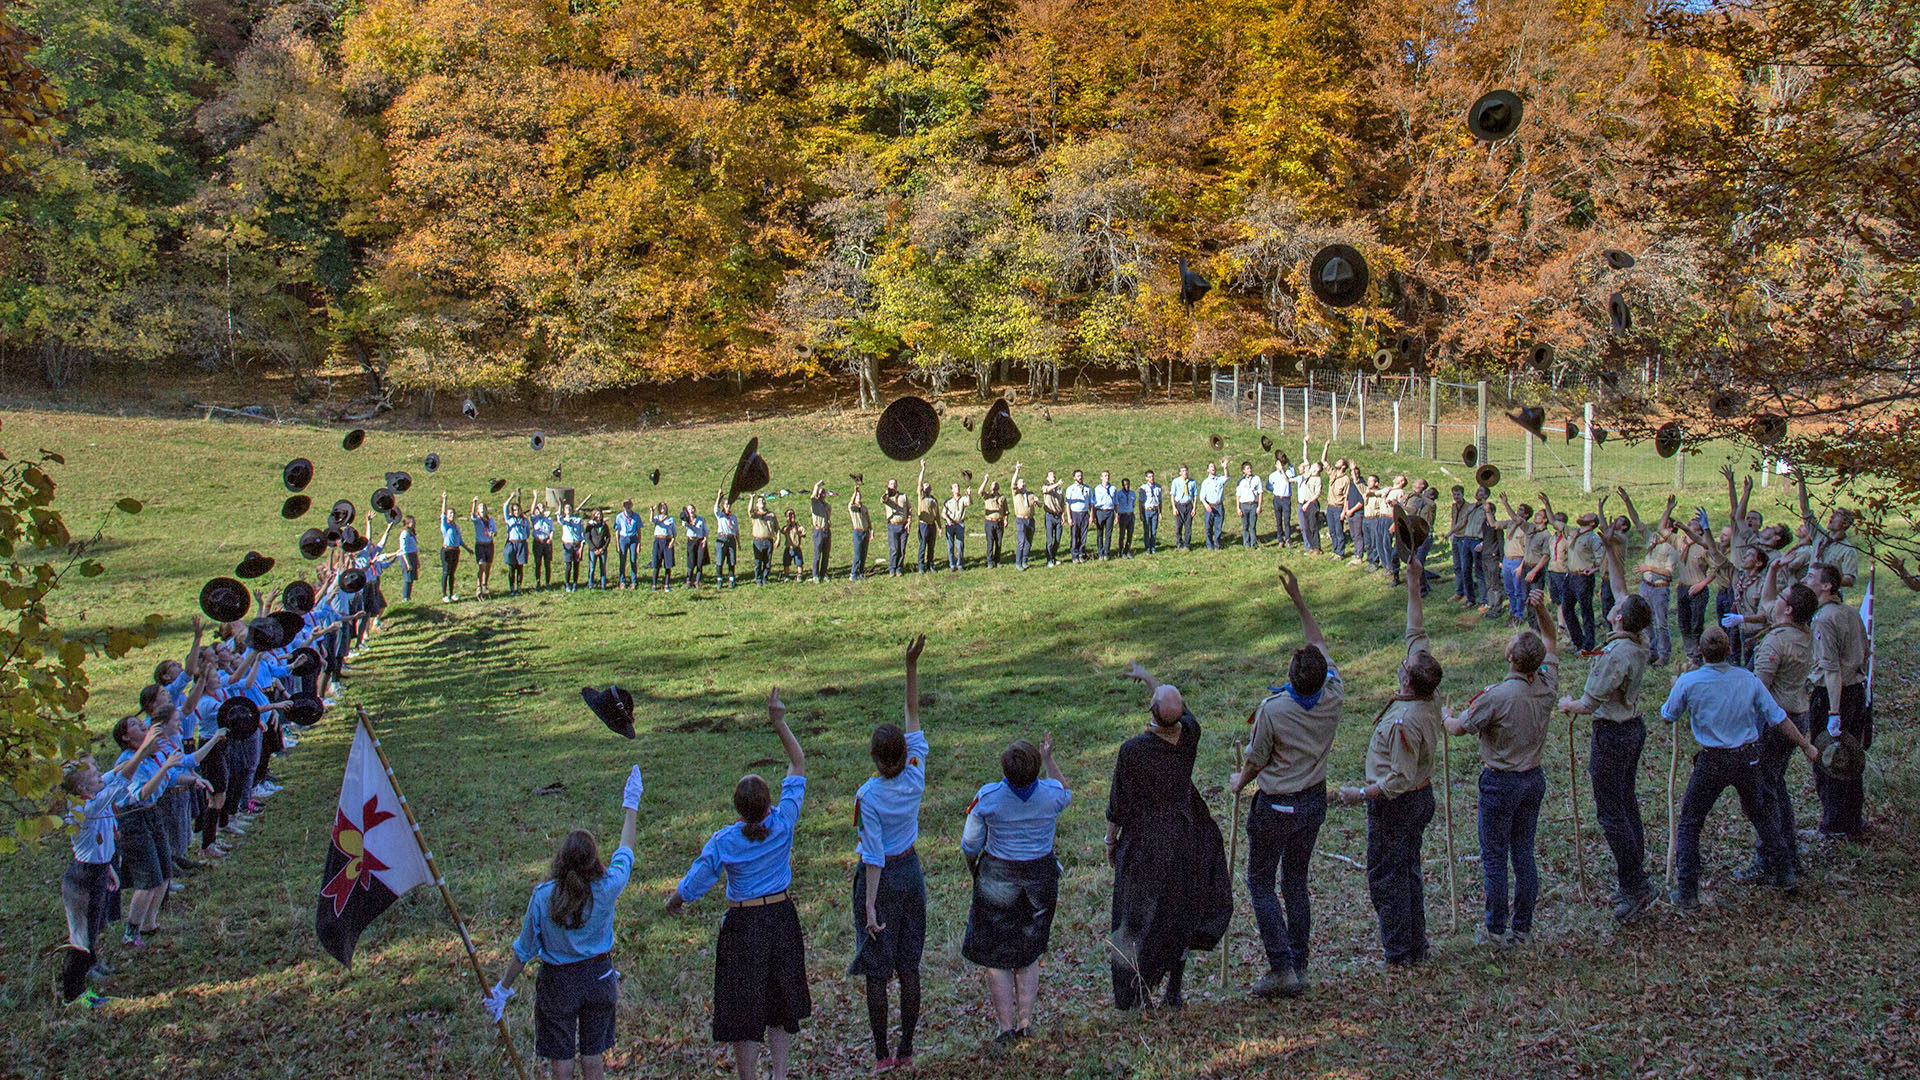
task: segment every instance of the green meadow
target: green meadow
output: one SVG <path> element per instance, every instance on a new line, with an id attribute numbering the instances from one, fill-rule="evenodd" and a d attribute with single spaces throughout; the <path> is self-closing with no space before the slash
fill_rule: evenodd
<path id="1" fill-rule="evenodd" d="M 1877 741 L 1867 783 L 1873 841 L 1816 854 L 1805 889 L 1789 899 L 1733 883 L 1753 841 L 1729 794 L 1705 839 L 1710 907 L 1685 919 L 1663 905 L 1641 925 L 1616 929 L 1605 912 L 1611 868 L 1585 786 L 1585 723 L 1553 735 L 1540 845 L 1544 896 L 1531 947 L 1495 953 L 1470 944 L 1479 905 L 1473 740 L 1454 740 L 1449 761 L 1459 928 L 1449 917 L 1444 817 L 1437 815 L 1425 848 L 1434 962 L 1407 973 L 1384 968 L 1363 877 L 1365 813 L 1331 808 L 1314 865 L 1313 990 L 1280 1006 L 1248 1000 L 1260 953 L 1241 887 L 1224 985 L 1215 953 L 1195 958 L 1185 1012 L 1120 1016 L 1111 1009 L 1104 945 L 1111 882 L 1099 839 L 1114 749 L 1143 725 L 1145 697 L 1119 674 L 1132 659 L 1181 688 L 1206 732 L 1197 781 L 1225 825 L 1233 741 L 1301 638 L 1274 567 L 1295 566 L 1349 688 L 1329 782 L 1353 781 L 1402 654 L 1403 592 L 1338 560 L 1264 547 L 1204 550 L 1080 566 L 985 571 L 976 505 L 966 571 L 846 582 L 848 473 L 863 472 L 871 505 L 888 476 L 910 484 L 915 470 L 879 455 L 868 414 L 826 413 L 662 429 L 556 433 L 535 453 L 524 430 L 372 430 L 361 450 L 342 452 L 338 429 L 11 412 L 0 429 L 0 448 L 61 451 L 59 504 L 81 536 L 123 495 L 146 500 L 139 517 L 112 517 L 97 549 L 109 572 L 61 590 L 56 611 L 77 624 L 167 618 L 162 641 L 121 661 L 96 660 L 89 722 L 104 734 L 161 658 L 183 654 L 200 585 L 255 548 L 276 558 L 275 588 L 304 567 L 292 541 L 304 524 L 280 520 L 280 464 L 298 454 L 316 462 L 313 520 L 337 497 L 362 505 L 387 470 L 410 469 L 416 481 L 401 506 L 421 519 L 424 575 L 409 605 L 389 574 L 391 611 L 340 691 L 340 705 L 274 767 L 285 787 L 224 864 L 191 877 L 144 950 L 105 945 L 114 1007 L 76 1016 L 54 1006 L 62 842 L 0 864 L 0 1074 L 34 1077 L 510 1077 L 440 897 L 417 889 L 372 926 L 347 971 L 318 948 L 313 909 L 355 705 L 366 708 L 494 979 L 557 839 L 576 826 L 615 840 L 622 778 L 636 761 L 646 774 L 635 874 L 617 918 L 616 965 L 625 973 L 614 1077 L 730 1075 L 729 1057 L 706 1037 L 719 890 L 673 919 L 661 902 L 709 833 L 731 821 L 730 788 L 742 772 L 782 770 L 763 702 L 777 684 L 807 755 L 809 788 L 793 862 L 816 1011 L 796 1045 L 794 1076 L 851 1077 L 871 1068 L 859 981 L 843 974 L 852 949 L 853 793 L 868 774 L 868 731 L 901 712 L 903 644 L 924 631 L 922 717 L 933 746 L 919 848 L 929 874 L 931 928 L 918 1071 L 928 1076 L 1219 1077 L 1899 1075 L 1920 1059 L 1916 838 L 1912 599 L 1881 576 Z M 557 467 L 581 497 L 709 508 L 747 437 L 758 435 L 784 510 L 822 477 L 837 491 L 833 582 L 753 587 L 747 552 L 737 590 L 539 593 L 477 602 L 465 559 L 457 604 L 439 604 L 433 520 L 442 486 L 461 510 L 495 478 L 533 490 Z M 969 886 L 957 846 L 966 806 L 1009 740 L 1050 732 L 1076 801 L 1061 820 L 1062 893 L 1034 1041 L 994 1060 L 983 980 L 959 956 Z M 1224 433 L 1232 460 L 1261 459 L 1255 430 L 1196 407 L 1070 408 L 1018 413 L 1025 440 L 998 465 L 1132 476 L 1218 458 L 1207 437 Z M 1455 706 L 1503 673 L 1504 628 L 1452 605 L 1447 577 L 1435 583 L 1428 622 Z M 1665 853 L 1669 732 L 1653 722 L 1640 785 L 1652 859 Z M 1657 515 L 1665 492 L 1650 447 L 1606 446 L 1600 476 L 1633 478 L 1641 511 Z M 580 688 L 612 681 L 634 692 L 639 739 L 614 737 L 581 705 Z M 985 466 L 955 407 L 928 465 L 936 489 Z M 1684 503 L 1726 518 L 1718 447 L 1689 460 Z M 1346 443 L 1333 451 L 1450 486 L 1437 464 Z M 532 1070 L 532 982 L 525 979 L 508 1017 Z M 1559 509 L 1591 509 L 1575 480 L 1545 482 Z M 1569 790 L 1577 794 L 1590 895 L 1582 897 Z M 1804 765 L 1790 771 L 1803 824 L 1816 806 Z M 1778 484 L 1755 496 L 1771 521 L 1790 515 Z M 1650 716 L 1672 675 L 1655 670 L 1644 692 Z M 1512 468 L 1502 486 L 1516 501 L 1537 491 Z M 1562 689 L 1576 691 L 1587 662 L 1568 658 Z"/>

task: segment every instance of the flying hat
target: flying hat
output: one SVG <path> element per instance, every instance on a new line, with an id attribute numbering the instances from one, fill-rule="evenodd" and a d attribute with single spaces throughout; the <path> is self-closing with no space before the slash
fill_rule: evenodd
<path id="1" fill-rule="evenodd" d="M 305 677 L 317 674 L 324 667 L 324 662 L 317 650 L 304 646 L 293 651 L 290 655 L 287 662 L 291 674 L 297 677 Z"/>
<path id="2" fill-rule="evenodd" d="M 1783 440 L 1787 433 L 1787 424 L 1785 418 L 1773 413 L 1760 413 L 1753 418 L 1752 429 L 1755 440 L 1762 445 L 1771 446 Z"/>
<path id="3" fill-rule="evenodd" d="M 1263 435 L 1260 438 L 1260 444 L 1263 452 L 1272 452 L 1273 448 L 1273 443 L 1270 437 Z"/>
<path id="4" fill-rule="evenodd" d="M 1005 451 L 1011 449 L 1019 443 L 1021 436 L 1020 429 L 1011 416 L 1010 403 L 1004 398 L 999 398 L 989 407 L 981 427 L 980 447 L 983 458 L 989 464 L 997 462 Z"/>
<path id="5" fill-rule="evenodd" d="M 271 571 L 275 563 L 274 559 L 263 555 L 257 551 L 249 551 L 236 568 L 235 576 L 242 579 L 251 579 L 260 577 Z"/>
<path id="6" fill-rule="evenodd" d="M 313 466 L 310 460 L 303 458 L 296 458 L 283 465 L 283 483 L 289 492 L 300 492 L 308 486 L 313 476 Z"/>
<path id="7" fill-rule="evenodd" d="M 892 460 L 906 462 L 923 457 L 936 443 L 940 424 L 938 416 L 931 405 L 921 398 L 906 396 L 895 400 L 882 412 L 876 427 L 876 438 L 883 453 Z"/>
<path id="8" fill-rule="evenodd" d="M 1189 271 L 1186 258 L 1182 257 L 1178 261 L 1181 301 L 1189 308 L 1200 301 L 1212 287 L 1210 282 L 1200 274 Z"/>
<path id="9" fill-rule="evenodd" d="M 1425 343 L 1419 335 L 1411 332 L 1403 332 L 1396 337 L 1395 346 L 1401 360 L 1408 363 L 1418 362 L 1424 354 Z"/>
<path id="10" fill-rule="evenodd" d="M 1473 136 L 1487 142 L 1496 142 L 1514 133 L 1519 127 L 1524 111 L 1522 99 L 1511 90 L 1497 89 L 1486 94 L 1474 102 L 1467 115 L 1467 128 Z"/>
<path id="11" fill-rule="evenodd" d="M 226 577 L 218 577 L 208 581 L 203 588 L 200 598 L 200 607 L 207 617 L 217 623 L 230 623 L 244 617 L 251 606 L 251 595 L 247 587 L 240 581 Z"/>
<path id="12" fill-rule="evenodd" d="M 271 612 L 266 618 L 277 622 L 284 635 L 285 643 L 289 643 L 301 632 L 305 625 L 304 621 L 300 615 L 286 610 Z"/>
<path id="13" fill-rule="evenodd" d="M 1387 371 L 1391 366 L 1395 357 L 1394 350 L 1383 347 L 1376 349 L 1371 358 L 1374 368 L 1379 371 Z"/>
<path id="14" fill-rule="evenodd" d="M 428 473 L 432 473 L 436 472 L 440 466 L 440 456 L 436 453 L 428 453 L 423 460 L 424 467 Z"/>
<path id="15" fill-rule="evenodd" d="M 1419 515 L 1408 515 L 1400 504 L 1396 503 L 1392 507 L 1393 522 L 1391 528 L 1397 546 L 1403 555 L 1410 555 L 1429 539 L 1431 530 L 1424 518 Z"/>
<path id="16" fill-rule="evenodd" d="M 405 493 L 410 489 L 412 481 L 410 474 L 404 471 L 386 472 L 383 483 L 397 493 Z"/>
<path id="17" fill-rule="evenodd" d="M 1527 406 L 1516 410 L 1509 410 L 1507 414 L 1508 419 L 1520 426 L 1535 437 L 1545 441 L 1543 430 L 1545 419 L 1545 409 L 1533 406 Z"/>
<path id="18" fill-rule="evenodd" d="M 360 592 L 366 585 L 366 575 L 360 568 L 349 568 L 341 573 L 339 579 L 339 587 L 341 592 L 350 594 Z"/>
<path id="19" fill-rule="evenodd" d="M 1668 420 L 1655 431 L 1655 451 L 1663 458 L 1672 458 L 1681 447 L 1683 439 L 1682 428 L 1678 422 Z"/>
<path id="20" fill-rule="evenodd" d="M 353 451 L 363 444 L 366 434 L 365 429 L 355 429 L 348 432 L 342 440 L 342 449 L 348 451 Z"/>
<path id="21" fill-rule="evenodd" d="M 1224 449 L 1225 441 L 1223 436 L 1217 433 L 1210 436 L 1209 441 L 1211 449 L 1218 450 Z"/>
<path id="22" fill-rule="evenodd" d="M 1856 737 L 1844 730 L 1837 738 L 1822 730 L 1815 735 L 1813 741 L 1824 769 L 1844 779 L 1857 779 L 1864 771 L 1864 754 Z"/>
<path id="23" fill-rule="evenodd" d="M 864 477 L 863 473 L 856 472 L 848 474 L 850 481 L 856 484 L 864 484 Z"/>
<path id="24" fill-rule="evenodd" d="M 218 726 L 236 738 L 243 737 L 242 733 L 250 734 L 258 728 L 260 713 L 258 706 L 251 700 L 244 696 L 236 694 L 224 700 L 217 710 L 216 717 Z"/>
<path id="25" fill-rule="evenodd" d="M 470 397 L 464 400 L 462 407 L 462 414 L 469 419 L 477 419 L 477 415 L 478 411 L 475 403 Z"/>
<path id="26" fill-rule="evenodd" d="M 311 506 L 311 501 L 309 497 L 304 495 L 294 495 L 288 497 L 283 503 L 281 510 L 281 516 L 287 520 L 295 520 L 303 516 Z"/>
<path id="27" fill-rule="evenodd" d="M 370 505 L 374 510 L 383 514 L 387 513 L 395 507 L 395 493 L 389 487 L 382 487 L 375 490 L 370 497 Z"/>
<path id="28" fill-rule="evenodd" d="M 748 440 L 737 462 L 729 487 L 729 501 L 737 500 L 741 494 L 762 490 L 770 482 L 770 471 L 766 462 L 758 453 L 758 441 L 756 437 Z"/>
<path id="29" fill-rule="evenodd" d="M 1604 444 L 1607 440 L 1610 434 L 1608 429 L 1596 425 L 1591 430 L 1591 434 L 1596 444 Z"/>
<path id="30" fill-rule="evenodd" d="M 353 503 L 349 500 L 342 499 L 333 504 L 329 514 L 329 523 L 336 526 L 349 524 L 357 519 L 357 512 Z"/>
<path id="31" fill-rule="evenodd" d="M 648 475 L 651 486 L 657 486 L 660 480 L 661 470 L 656 467 L 651 470 Z"/>
<path id="32" fill-rule="evenodd" d="M 279 711 L 283 721 L 303 726 L 307 726 L 317 722 L 324 716 L 324 705 L 320 699 L 310 696 L 294 697 Z"/>
<path id="33" fill-rule="evenodd" d="M 1555 350 L 1551 344 L 1542 342 L 1533 344 L 1529 351 L 1529 359 L 1534 368 L 1543 370 L 1551 368 L 1555 358 Z"/>
<path id="34" fill-rule="evenodd" d="M 1607 249 L 1602 252 L 1602 257 L 1612 269 L 1621 270 L 1632 268 L 1636 262 L 1635 256 L 1625 251 L 1618 249 Z"/>
<path id="35" fill-rule="evenodd" d="M 1477 446 L 1473 444 L 1468 444 L 1463 447 L 1461 455 L 1461 460 L 1464 465 L 1470 468 L 1476 466 L 1479 456 Z"/>
<path id="36" fill-rule="evenodd" d="M 490 494 L 496 494 L 503 490 L 506 485 L 505 478 L 494 478 L 489 485 L 489 490 Z"/>
<path id="37" fill-rule="evenodd" d="M 1475 471 L 1474 475 L 1477 486 L 1491 490 L 1499 484 L 1501 479 L 1501 473 L 1497 466 L 1487 463 L 1479 466 Z"/>
<path id="38" fill-rule="evenodd" d="M 309 528 L 302 533 L 297 541 L 298 547 L 303 557 L 311 560 L 320 558 L 325 552 L 329 544 L 326 533 L 317 528 Z"/>
<path id="39" fill-rule="evenodd" d="M 530 446 L 532 450 L 537 451 L 544 450 L 547 439 L 543 432 L 537 432 L 530 437 Z"/>
<path id="40" fill-rule="evenodd" d="M 585 704 L 610 730 L 629 739 L 636 738 L 631 694 L 617 685 L 611 685 L 604 690 L 587 687 L 582 689 L 581 695 Z"/>
<path id="41" fill-rule="evenodd" d="M 1320 249 L 1309 263 L 1308 280 L 1310 289 L 1317 298 L 1331 307 L 1348 307 L 1363 299 L 1369 283 L 1369 273 L 1366 261 L 1358 250 L 1346 244 L 1333 244 Z"/>
<path id="42" fill-rule="evenodd" d="M 323 535 L 327 546 L 331 547 L 340 543 L 343 535 L 342 530 L 342 526 L 332 525 L 327 529 Z"/>
<path id="43" fill-rule="evenodd" d="M 556 465 L 550 472 L 551 479 L 558 481 L 562 479 L 562 466 Z"/>
<path id="44" fill-rule="evenodd" d="M 303 580 L 295 580 L 285 587 L 281 595 L 282 608 L 297 615 L 304 615 L 311 611 L 315 605 L 317 596 L 314 586 Z"/>
<path id="45" fill-rule="evenodd" d="M 1580 429 L 1578 423 L 1574 420 L 1570 418 L 1565 422 L 1565 442 L 1569 444 L 1580 436 Z"/>
<path id="46" fill-rule="evenodd" d="M 973 474 L 971 470 L 967 468 L 963 468 L 961 471 L 963 478 L 970 484 L 973 479 Z"/>
<path id="47" fill-rule="evenodd" d="M 1632 323 L 1631 311 L 1622 293 L 1616 291 L 1610 295 L 1608 302 L 1608 310 L 1613 333 L 1617 335 L 1624 333 L 1631 329 Z"/>
<path id="48" fill-rule="evenodd" d="M 975 424 L 972 415 L 963 418 L 962 424 L 964 429 L 970 432 L 974 430 Z"/>
<path id="49" fill-rule="evenodd" d="M 254 619 L 248 625 L 247 639 L 250 647 L 262 651 L 272 651 L 285 645 L 290 638 L 282 624 L 270 615 Z"/>
<path id="50" fill-rule="evenodd" d="M 360 534 L 353 525 L 345 525 L 340 527 L 340 546 L 343 552 L 350 554 L 356 553 L 368 546 L 368 538 Z"/>
<path id="51" fill-rule="evenodd" d="M 1744 403 L 1742 395 L 1730 388 L 1723 388 L 1710 395 L 1708 402 L 1709 411 L 1715 417 L 1725 419 L 1736 415 Z"/>

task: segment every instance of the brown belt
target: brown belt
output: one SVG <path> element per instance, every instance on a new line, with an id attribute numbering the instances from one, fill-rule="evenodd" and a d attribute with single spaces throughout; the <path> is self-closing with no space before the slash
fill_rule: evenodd
<path id="1" fill-rule="evenodd" d="M 740 901 L 729 901 L 729 908 L 751 908 L 769 906 L 787 901 L 790 893 L 785 889 L 777 893 L 769 894 Z"/>

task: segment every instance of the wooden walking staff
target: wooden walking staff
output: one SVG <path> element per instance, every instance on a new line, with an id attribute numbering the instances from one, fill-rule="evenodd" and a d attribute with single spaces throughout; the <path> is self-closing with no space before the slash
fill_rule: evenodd
<path id="1" fill-rule="evenodd" d="M 458 931 L 472 970 L 483 996 L 490 991 L 464 920 L 456 905 L 444 879 L 438 870 L 433 854 L 426 843 L 408 802 L 386 757 L 377 734 L 372 727 L 364 706 L 356 706 L 359 722 L 366 727 L 373 746 L 389 782 L 400 799 L 400 804 L 413 836 Z M 503 1016 L 496 1024 L 502 1041 L 519 1080 L 528 1080 L 528 1075 L 513 1043 L 509 1028 Z"/>
<path id="2" fill-rule="evenodd" d="M 1459 929 L 1457 898 L 1455 878 L 1455 858 L 1450 769 L 1450 740 L 1442 730 L 1443 768 L 1447 871 L 1446 876 L 1449 900 L 1450 934 L 1457 934 Z M 1446 706 L 1446 712 L 1451 713 L 1450 698 Z"/>
<path id="3" fill-rule="evenodd" d="M 1231 879 L 1237 859 L 1237 843 L 1240 824 L 1240 797 L 1238 791 L 1230 791 L 1232 801 L 1228 874 Z M 1220 965 L 1217 984 L 1224 989 L 1231 943 L 1231 917 L 1229 917 L 1228 930 L 1223 935 L 1220 947 Z M 1244 751 L 1236 741 L 1234 747 L 1236 775 L 1244 765 Z"/>
<path id="4" fill-rule="evenodd" d="M 1669 833 L 1666 861 L 1666 872 L 1669 888 L 1675 885 L 1675 867 L 1677 848 L 1677 817 L 1675 805 L 1675 793 L 1680 735 L 1678 723 L 1670 722 L 1670 727 L 1673 732 L 1667 789 L 1667 821 Z"/>
<path id="5" fill-rule="evenodd" d="M 1569 712 L 1568 717 L 1569 741 L 1569 767 L 1570 771 L 1569 798 L 1571 804 L 1580 886 L 1580 895 L 1582 902 L 1589 902 L 1591 895 L 1588 880 L 1587 862 L 1585 855 L 1582 824 L 1578 804 L 1579 790 L 1577 760 L 1575 715 Z"/>

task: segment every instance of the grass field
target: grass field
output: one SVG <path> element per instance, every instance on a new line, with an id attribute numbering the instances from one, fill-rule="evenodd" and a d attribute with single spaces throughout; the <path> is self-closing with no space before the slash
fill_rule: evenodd
<path id="1" fill-rule="evenodd" d="M 1213 955 L 1198 958 L 1185 1013 L 1120 1017 L 1109 1008 L 1104 946 L 1110 879 L 1099 845 L 1113 750 L 1142 723 L 1143 697 L 1118 674 L 1129 659 L 1180 685 L 1206 731 L 1198 781 L 1224 819 L 1231 743 L 1300 636 L 1273 572 L 1279 553 L 1234 547 L 1109 564 L 658 594 L 609 592 L 396 606 L 344 689 L 343 703 L 367 706 L 494 978 L 556 839 L 575 825 L 617 835 L 620 780 L 636 759 L 647 772 L 635 876 L 618 918 L 616 961 L 627 977 L 612 1076 L 723 1076 L 731 1067 L 705 1034 L 718 893 L 671 920 L 659 901 L 710 832 L 730 820 L 730 786 L 742 771 L 779 771 L 763 697 L 777 682 L 808 755 L 810 786 L 794 860 L 816 1010 L 796 1049 L 796 1077 L 861 1076 L 871 1064 L 857 981 L 843 975 L 851 947 L 852 806 L 871 726 L 900 712 L 900 646 L 924 630 L 923 717 L 934 747 L 920 845 L 932 895 L 919 1072 L 929 1076 L 1210 1077 L 1910 1075 L 1920 1057 L 1919 867 L 1914 825 L 1913 604 L 1901 590 L 1881 593 L 1879 738 L 1868 786 L 1875 840 L 1819 858 L 1804 894 L 1790 901 L 1734 885 L 1752 838 L 1728 797 L 1707 835 L 1708 910 L 1684 920 L 1667 909 L 1623 932 L 1580 896 L 1568 809 L 1568 731 L 1553 736 L 1541 849 L 1545 894 L 1531 949 L 1494 955 L 1469 944 L 1479 902 L 1472 741 L 1456 739 L 1451 758 L 1461 932 L 1448 934 L 1443 825 L 1437 817 L 1426 847 L 1435 962 L 1408 974 L 1384 969 L 1363 882 L 1364 814 L 1331 809 L 1314 868 L 1314 991 L 1276 1008 L 1248 1001 L 1258 942 L 1239 889 L 1229 977 L 1220 989 Z M 505 1077 L 469 971 L 436 894 L 415 891 L 373 925 L 348 973 L 318 949 L 312 908 L 351 723 L 343 706 L 276 767 L 286 788 L 224 866 L 193 878 L 144 952 L 106 946 L 117 1007 L 76 1018 L 52 1007 L 64 844 L 0 867 L 0 1075 L 43 1077 Z M 913 477 L 877 454 L 868 417 L 833 415 L 555 438 L 535 455 L 524 433 L 379 433 L 348 455 L 334 431 L 16 412 L 5 417 L 4 448 L 61 450 L 61 503 L 77 533 L 120 495 L 148 500 L 139 518 L 117 520 L 100 550 L 110 572 L 61 594 L 62 613 L 95 622 L 167 616 L 160 646 L 97 668 L 92 720 L 104 732 L 158 660 L 183 651 L 199 585 L 256 547 L 281 559 L 274 582 L 299 569 L 294 525 L 278 519 L 280 463 L 298 453 L 315 459 L 314 502 L 365 498 L 388 468 L 414 471 L 410 510 L 431 519 L 443 480 L 461 506 L 493 476 L 532 487 L 557 463 L 579 493 L 706 507 L 748 434 L 759 435 L 778 490 L 827 478 L 845 498 L 846 474 Z M 1062 901 L 1044 977 L 1039 1040 L 988 1066 L 981 1044 L 993 1032 L 980 979 L 958 956 L 968 888 L 957 845 L 965 806 L 1009 739 L 1053 730 L 1076 801 L 1061 821 Z M 1027 415 L 1017 456 L 1033 470 L 1202 466 L 1208 433 L 1226 430 L 1233 458 L 1259 457 L 1254 434 L 1195 407 L 1055 409 L 1052 423 Z M 1390 693 L 1401 646 L 1401 593 L 1332 560 L 1294 560 L 1350 689 L 1329 781 L 1357 779 L 1372 717 Z M 1436 601 L 1429 623 L 1456 704 L 1501 674 L 1501 630 Z M 612 737 L 580 706 L 579 687 L 615 680 L 636 692 L 640 739 Z M 1654 859 L 1664 853 L 1667 733 L 1651 737 L 1640 790 Z M 955 422 L 931 457 L 936 485 L 983 464 Z M 1604 900 L 1610 868 L 1581 776 L 1578 786 L 1594 899 Z M 1722 511 L 1714 453 L 1690 462 L 1687 501 Z M 531 1059 L 531 982 L 510 1009 L 520 1052 Z M 1429 465 L 1367 450 L 1364 462 L 1448 482 Z M 1556 505 L 1577 511 L 1586 500 L 1555 480 Z M 418 463 L 431 450 L 447 463 L 433 478 Z M 1587 664 L 1573 658 L 1563 685 L 1576 688 Z M 838 511 L 837 560 L 851 549 Z M 1657 513 L 1659 490 L 1635 492 Z"/>

